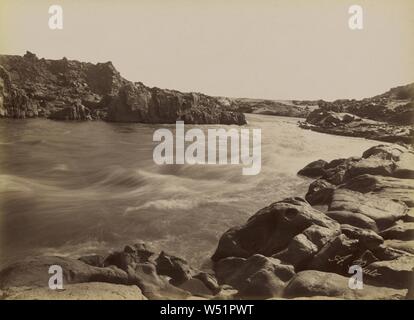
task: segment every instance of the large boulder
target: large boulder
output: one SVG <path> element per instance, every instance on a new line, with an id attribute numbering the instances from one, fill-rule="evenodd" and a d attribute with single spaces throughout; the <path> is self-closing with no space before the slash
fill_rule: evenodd
<path id="1" fill-rule="evenodd" d="M 380 158 L 374 157 L 364 158 L 356 162 L 351 165 L 347 172 L 348 178 L 351 178 L 363 174 L 379 175 L 386 176 L 390 176 L 393 174 L 395 167 L 394 161 L 390 160 L 385 160 Z"/>
<path id="2" fill-rule="evenodd" d="M 369 300 L 376 299 L 401 299 L 406 295 L 406 290 L 398 290 L 382 287 L 377 287 L 364 284 L 362 289 L 350 289 L 349 284 L 350 278 L 336 274 L 323 272 L 312 270 L 306 270 L 308 271 L 303 271 L 294 276 L 287 286 L 284 292 L 284 296 L 288 298 L 301 297 L 310 297 L 314 296 L 325 297 L 335 297 L 347 299 L 365 299 Z"/>
<path id="3" fill-rule="evenodd" d="M 334 191 L 331 204 L 329 206 L 329 211 L 346 211 L 360 213 L 374 220 L 379 228 L 379 229 L 383 229 L 392 225 L 396 221 L 400 219 L 406 215 L 407 207 L 404 203 L 397 201 L 387 199 L 371 194 L 364 194 L 354 191 L 341 188 Z"/>
<path id="4" fill-rule="evenodd" d="M 306 200 L 312 205 L 322 205 L 331 203 L 333 191 L 335 190 L 335 185 L 323 179 L 317 179 L 309 185 L 308 191 L 305 197 Z"/>
<path id="5" fill-rule="evenodd" d="M 282 201 L 276 202 L 267 207 L 260 210 L 248 220 L 246 224 L 231 229 L 224 233 L 220 239 L 218 246 L 212 258 L 215 261 L 231 256 L 238 257 L 248 257 L 257 253 L 270 256 L 286 248 L 293 237 L 301 233 L 310 226 L 314 224 L 332 229 L 339 229 L 339 224 L 321 212 L 313 208 L 303 198 L 289 198 Z"/>
<path id="6" fill-rule="evenodd" d="M 171 277 L 173 284 L 178 285 L 192 278 L 193 271 L 185 260 L 175 256 L 169 255 L 162 251 L 155 261 L 156 263 L 156 270 L 159 275 L 165 275 Z"/>
<path id="7" fill-rule="evenodd" d="M 337 186 L 345 182 L 348 178 L 348 170 L 352 165 L 360 160 L 360 158 L 355 157 L 351 157 L 346 159 L 337 159 L 333 160 L 326 165 L 325 170 L 325 174 L 321 177 L 330 183 Z"/>
<path id="8" fill-rule="evenodd" d="M 324 167 L 326 166 L 327 162 L 323 160 L 317 160 L 312 162 L 311 162 L 298 172 L 299 175 L 301 175 L 309 177 L 318 177 L 322 176 L 325 172 Z"/>
<path id="9" fill-rule="evenodd" d="M 398 161 L 403 153 L 408 152 L 407 148 L 404 147 L 396 144 L 386 145 L 383 144 L 381 145 L 374 146 L 365 151 L 362 155 L 363 158 L 367 158 L 374 157 L 385 160 L 391 160 Z"/>
<path id="10" fill-rule="evenodd" d="M 264 299 L 277 296 L 281 296 L 286 283 L 294 274 L 294 266 L 282 264 L 280 260 L 270 257 L 266 257 L 262 255 L 256 254 L 247 259 L 234 257 L 225 258 L 215 263 L 214 268 L 218 279 L 221 284 L 226 284 L 238 290 L 238 297 L 254 299 Z"/>

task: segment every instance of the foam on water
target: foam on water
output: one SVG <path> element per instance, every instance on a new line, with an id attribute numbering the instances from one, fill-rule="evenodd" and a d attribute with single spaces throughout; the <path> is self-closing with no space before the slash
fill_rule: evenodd
<path id="1" fill-rule="evenodd" d="M 256 176 L 242 176 L 242 165 L 179 165 L 161 166 L 155 165 L 152 159 L 153 142 L 152 135 L 159 126 L 136 124 L 121 124 L 98 122 L 58 122 L 41 119 L 31 120 L 0 120 L 0 235 L 0 266 L 31 254 L 45 254 L 78 255 L 115 249 L 138 240 L 149 241 L 156 247 L 188 259 L 195 264 L 201 265 L 215 249 L 219 236 L 228 228 L 242 223 L 257 210 L 275 201 L 294 195 L 304 195 L 310 180 L 296 175 L 297 171 L 311 161 L 318 159 L 330 160 L 343 157 L 358 156 L 366 149 L 379 143 L 362 139 L 334 136 L 303 130 L 296 125 L 297 119 L 270 116 L 248 115 L 248 128 L 262 128 L 262 172 Z M 199 126 L 204 129 L 217 126 Z"/>

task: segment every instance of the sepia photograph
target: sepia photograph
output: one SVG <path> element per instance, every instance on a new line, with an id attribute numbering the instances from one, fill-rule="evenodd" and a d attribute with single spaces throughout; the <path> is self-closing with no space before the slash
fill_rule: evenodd
<path id="1" fill-rule="evenodd" d="M 0 300 L 138 300 L 139 307 L 158 299 L 154 314 L 169 316 L 255 315 L 262 299 L 275 306 L 287 300 L 414 300 L 414 1 L 410 0 L 224 0 L 150 0 L 55 0 L 0 0 Z"/>

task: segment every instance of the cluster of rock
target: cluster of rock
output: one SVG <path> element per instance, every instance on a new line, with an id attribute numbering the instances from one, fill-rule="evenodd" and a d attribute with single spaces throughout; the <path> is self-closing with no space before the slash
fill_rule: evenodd
<path id="1" fill-rule="evenodd" d="M 388 142 L 404 144 L 408 145 L 413 144 L 414 130 L 414 125 L 399 125 L 362 118 L 349 113 L 339 113 L 331 111 L 327 111 L 320 109 L 312 111 L 304 122 L 299 122 L 299 126 L 305 129 L 309 129 L 318 132 L 326 133 L 345 136 L 358 137 Z"/>
<path id="2" fill-rule="evenodd" d="M 303 128 L 326 133 L 348 136 L 361 137 L 394 143 L 409 144 L 413 144 L 414 128 L 414 83 L 410 85 L 394 88 L 384 94 L 371 98 L 360 100 L 339 100 L 332 102 L 320 101 L 318 109 L 312 111 L 307 117 L 305 122 L 299 124 Z"/>
<path id="3" fill-rule="evenodd" d="M 367 149 L 360 158 L 337 159 L 330 162 L 319 160 L 311 163 L 301 170 L 299 174 L 317 179 L 310 184 L 306 199 L 295 197 L 276 202 L 258 211 L 245 224 L 231 228 L 223 234 L 212 257 L 212 269 L 201 271 L 192 267 L 184 260 L 164 252 L 156 253 L 142 243 L 127 247 L 122 251 L 111 253 L 105 256 L 93 255 L 77 259 L 58 257 L 35 257 L 13 264 L 0 272 L 0 294 L 3 299 L 86 299 L 90 298 L 129 299 L 309 299 L 414 299 L 414 152 L 398 145 L 380 145 Z M 52 265 L 59 265 L 64 269 L 64 291 L 54 291 L 47 288 L 49 276 L 48 269 Z M 350 289 L 349 284 L 349 267 L 359 265 L 363 271 L 363 289 Z"/>
<path id="4" fill-rule="evenodd" d="M 208 273 L 200 271 L 189 266 L 185 260 L 163 253 L 156 253 L 150 249 L 143 243 L 139 243 L 132 246 L 128 245 L 121 251 L 110 253 L 106 256 L 96 255 L 84 256 L 78 259 L 53 256 L 42 256 L 29 258 L 11 265 L 0 272 L 0 286 L 3 299 L 135 299 L 139 300 L 154 299 L 189 299 L 194 296 L 203 297 L 211 297 L 217 294 L 220 289 L 214 277 Z M 50 265 L 62 266 L 63 273 L 63 290 L 49 290 L 48 281 L 51 276 L 48 272 Z"/>
<path id="5" fill-rule="evenodd" d="M 319 179 L 311 183 L 306 199 L 292 198 L 274 203 L 256 213 L 244 225 L 232 228 L 223 235 L 213 256 L 215 273 L 219 282 L 231 285 L 238 290 L 238 295 L 244 298 L 275 298 L 323 297 L 379 299 L 403 298 L 414 279 L 414 179 L 414 153 L 398 145 L 379 145 L 366 151 L 361 158 L 338 159 L 328 163 L 322 160 L 313 162 L 301 170 L 299 174 Z M 349 268 L 353 265 L 361 266 L 364 273 L 364 290 L 351 290 L 348 285 Z"/>
<path id="6" fill-rule="evenodd" d="M 328 102 L 321 100 L 318 104 L 320 109 L 327 111 L 330 111 L 342 113 L 350 113 L 363 118 L 390 123 L 402 125 L 409 124 L 413 124 L 414 116 L 414 83 L 403 86 L 393 88 L 383 94 L 372 97 L 359 100 L 352 99 L 352 100 L 345 99 Z"/>
<path id="7" fill-rule="evenodd" d="M 296 100 L 292 101 L 288 100 L 273 100 L 259 99 L 239 98 L 233 99 L 227 98 L 230 109 L 245 113 L 261 114 L 266 115 L 282 116 L 302 118 L 307 118 L 311 111 L 312 111 L 318 107 L 317 101 L 302 101 Z"/>
<path id="8" fill-rule="evenodd" d="M 147 87 L 141 83 L 134 83 L 123 78 L 110 62 L 93 64 L 80 62 L 66 59 L 54 60 L 39 59 L 32 53 L 28 52 L 23 56 L 0 55 L 0 117 L 19 118 L 25 118 L 44 117 L 57 120 L 95 120 L 100 119 L 108 121 L 125 122 L 160 123 L 173 123 L 177 120 L 183 120 L 187 123 L 200 124 L 236 124 L 241 125 L 246 123 L 245 116 L 241 112 L 227 110 L 221 99 L 198 93 L 182 93 L 178 91 Z"/>

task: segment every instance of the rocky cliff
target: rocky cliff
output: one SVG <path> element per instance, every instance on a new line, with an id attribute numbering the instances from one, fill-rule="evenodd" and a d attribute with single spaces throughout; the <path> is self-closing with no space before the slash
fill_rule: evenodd
<path id="1" fill-rule="evenodd" d="M 0 55 L 0 117 L 23 118 L 44 117 L 57 120 L 95 120 L 100 119 L 108 121 L 125 122 L 160 123 L 173 123 L 177 120 L 183 120 L 187 123 L 200 124 L 236 124 L 241 125 L 246 123 L 244 115 L 236 111 L 228 111 L 222 99 L 198 93 L 184 93 L 176 91 L 156 88 L 150 88 L 141 83 L 134 83 L 123 78 L 110 62 L 93 64 L 64 59 L 58 60 L 40 59 L 28 51 L 23 57 L 19 56 Z"/>

